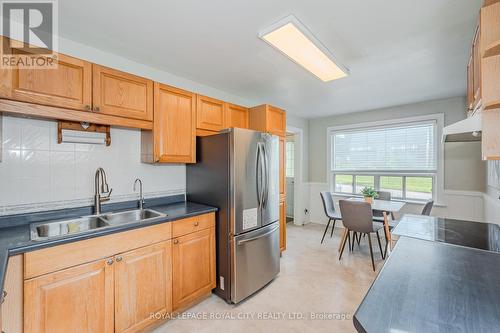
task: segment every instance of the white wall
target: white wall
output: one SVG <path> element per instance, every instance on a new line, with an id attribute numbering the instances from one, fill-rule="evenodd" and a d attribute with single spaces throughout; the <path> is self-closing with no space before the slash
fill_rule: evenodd
<path id="1" fill-rule="evenodd" d="M 112 199 L 118 201 L 135 199 L 138 195 L 133 193 L 133 183 L 136 177 L 143 179 L 145 195 L 150 197 L 185 193 L 185 165 L 150 165 L 141 163 L 141 139 L 139 130 L 111 129 L 112 144 L 108 147 L 104 146 L 66 143 L 57 144 L 57 125 L 56 121 L 37 120 L 9 117 L 3 117 L 3 158 L 0 164 L 0 214 L 11 214 L 31 211 L 80 206 L 90 204 L 94 192 L 94 172 L 99 167 L 103 167 L 107 173 L 109 186 L 113 188 Z"/>

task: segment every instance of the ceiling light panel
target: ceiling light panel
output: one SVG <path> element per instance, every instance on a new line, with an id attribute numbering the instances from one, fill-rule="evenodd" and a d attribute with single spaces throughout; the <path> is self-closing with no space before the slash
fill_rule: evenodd
<path id="1" fill-rule="evenodd" d="M 304 25 L 293 16 L 289 16 L 270 27 L 260 34 L 259 37 L 277 49 L 295 62 L 300 65 L 323 81 L 326 82 L 346 77 L 349 73 L 348 69 L 338 63 L 333 56 L 309 31 Z"/>

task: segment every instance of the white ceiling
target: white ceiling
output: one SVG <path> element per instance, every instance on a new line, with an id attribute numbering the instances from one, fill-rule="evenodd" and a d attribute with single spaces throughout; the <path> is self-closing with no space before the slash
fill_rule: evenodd
<path id="1" fill-rule="evenodd" d="M 277 105 L 296 115 L 308 118 L 379 108 L 465 94 L 465 72 L 469 49 L 481 0 L 224 0 L 134 1 L 112 0 L 60 0 L 59 5 L 59 33 L 63 37 L 146 64 L 253 101 Z M 258 32 L 288 14 L 295 14 L 339 60 L 351 70 L 351 75 L 347 78 L 327 83 L 322 82 L 258 38 Z"/>

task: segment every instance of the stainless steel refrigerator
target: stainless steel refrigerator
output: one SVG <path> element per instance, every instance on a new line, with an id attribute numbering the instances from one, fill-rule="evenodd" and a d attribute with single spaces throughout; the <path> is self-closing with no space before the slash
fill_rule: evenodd
<path id="1" fill-rule="evenodd" d="M 215 293 L 230 303 L 238 303 L 265 286 L 276 277 L 280 270 L 279 227 L 279 141 L 278 137 L 256 131 L 237 128 L 226 130 L 216 135 L 197 138 L 197 164 L 187 165 L 187 200 L 195 202 L 204 203 L 218 207 L 216 227 L 217 243 L 217 286 Z"/>

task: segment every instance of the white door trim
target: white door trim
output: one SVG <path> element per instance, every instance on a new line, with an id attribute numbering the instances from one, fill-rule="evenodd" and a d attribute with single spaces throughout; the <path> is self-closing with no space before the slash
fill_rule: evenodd
<path id="1" fill-rule="evenodd" d="M 303 156 L 303 130 L 299 128 L 292 126 L 287 126 L 286 131 L 295 135 L 295 142 L 294 149 L 295 147 L 294 166 L 294 225 L 302 225 L 305 223 L 302 219 L 303 214 L 300 213 L 303 211 L 303 204 L 301 200 L 297 200 L 301 197 L 301 192 L 303 181 L 303 163 L 304 165 Z"/>

